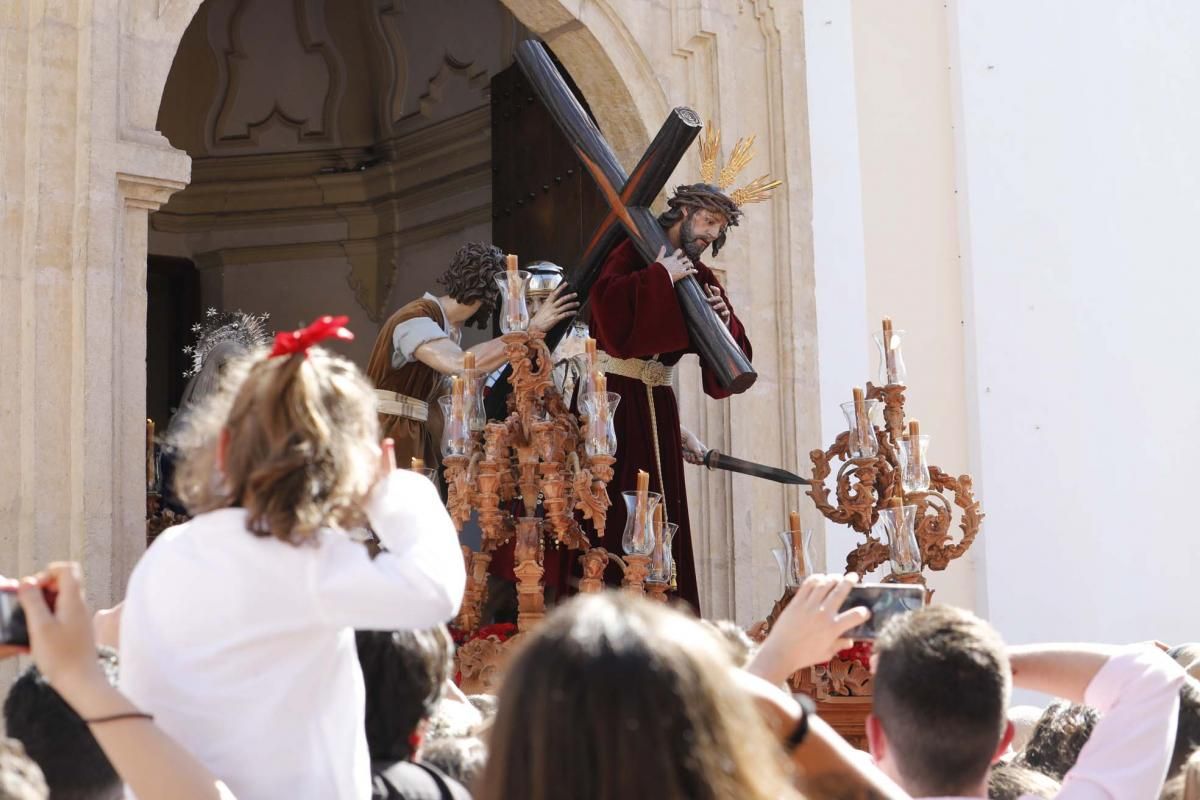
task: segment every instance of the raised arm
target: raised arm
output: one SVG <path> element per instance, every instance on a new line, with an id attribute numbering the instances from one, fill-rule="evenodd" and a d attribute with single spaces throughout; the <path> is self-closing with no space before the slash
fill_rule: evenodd
<path id="1" fill-rule="evenodd" d="M 27 617 L 33 660 L 52 687 L 89 725 L 89 729 L 123 782 L 142 800 L 229 800 L 234 797 L 228 788 L 107 681 L 98 664 L 91 626 L 91 616 L 84 602 L 78 564 L 52 564 L 47 575 L 58 591 L 55 610 L 51 611 L 43 599 L 41 587 L 33 578 L 23 582 L 18 595 Z"/>
<path id="2" fill-rule="evenodd" d="M 576 294 L 570 291 L 566 284 L 561 284 L 546 300 L 530 321 L 529 330 L 546 333 L 562 320 L 572 316 L 578 309 L 579 305 Z M 455 374 L 463 369 L 464 351 L 448 338 L 438 338 L 419 345 L 413 353 L 416 359 L 443 374 Z M 501 339 L 496 338 L 474 346 L 468 350 L 475 355 L 476 368 L 486 373 L 494 370 L 506 362 L 505 345 Z"/>
<path id="3" fill-rule="evenodd" d="M 767 723 L 780 739 L 797 769 L 799 786 L 813 797 L 842 798 L 849 800 L 907 800 L 909 796 L 872 763 L 861 751 L 857 751 L 828 725 L 814 715 L 807 714 L 796 700 L 773 684 L 747 672 L 738 671 L 737 682 L 755 703 Z"/>
<path id="4" fill-rule="evenodd" d="M 463 370 L 465 351 L 448 338 L 442 338 L 420 345 L 415 352 L 416 360 L 445 375 L 457 374 Z M 477 369 L 489 373 L 506 362 L 504 343 L 499 339 L 493 339 L 470 348 L 475 355 Z"/>
<path id="5" fill-rule="evenodd" d="M 1073 768 L 1067 773 L 1058 797 L 1064 800 L 1109 800 L 1113 798 L 1156 797 L 1164 779 L 1173 747 L 1178 711 L 1178 694 L 1184 679 L 1183 670 L 1161 651 L 1148 646 L 1115 647 L 1102 645 L 1049 645 L 1011 647 L 1010 651 L 1014 685 L 1054 695 L 1095 707 L 1102 716 Z"/>
<path id="6" fill-rule="evenodd" d="M 363 546 L 340 534 L 334 532 L 322 539 L 322 552 L 313 560 L 311 591 L 316 617 L 331 625 L 384 630 L 425 628 L 449 621 L 458 611 L 465 586 L 465 568 L 455 529 L 432 482 L 420 474 L 404 470 L 394 470 L 377 485 L 367 510 L 371 526 L 387 550 L 371 560 Z"/>

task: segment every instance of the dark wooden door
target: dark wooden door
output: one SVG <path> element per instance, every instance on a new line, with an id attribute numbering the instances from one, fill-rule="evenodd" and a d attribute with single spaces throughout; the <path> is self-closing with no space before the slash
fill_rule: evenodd
<path id="1" fill-rule="evenodd" d="M 546 260 L 562 266 L 568 278 L 591 233 L 604 218 L 607 209 L 604 199 L 548 111 L 536 97 L 519 66 L 515 64 L 493 77 L 491 84 L 493 243 L 507 253 L 517 254 L 523 264 Z M 490 419 L 506 416 L 506 401 L 510 388 L 506 379 L 502 379 L 492 388 L 486 404 Z M 554 341 L 567 327 L 562 323 L 549 340 Z M 573 83 L 572 88 L 586 110 L 587 103 Z M 500 335 L 498 320 L 493 319 L 493 335 Z"/>
<path id="2" fill-rule="evenodd" d="M 493 77 L 491 84 L 493 243 L 508 253 L 518 254 L 522 264 L 548 260 L 565 268 L 567 274 L 582 251 L 586 239 L 604 217 L 606 207 L 602 196 L 547 110 L 535 96 L 519 67 L 515 64 Z M 586 103 L 576 88 L 575 92 L 586 109 Z"/>
<path id="3" fill-rule="evenodd" d="M 199 274 L 190 260 L 152 255 L 148 259 L 147 288 L 147 383 L 147 417 L 154 420 L 157 430 L 164 431 L 180 400 L 187 381 L 184 373 L 191 366 L 190 360 L 184 353 L 184 347 L 196 339 L 190 328 L 200 320 Z"/>

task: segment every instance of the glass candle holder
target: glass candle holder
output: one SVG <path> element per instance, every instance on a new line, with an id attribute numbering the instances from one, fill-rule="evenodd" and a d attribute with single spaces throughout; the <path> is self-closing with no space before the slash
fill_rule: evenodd
<path id="1" fill-rule="evenodd" d="M 870 458 L 876 456 L 878 452 L 878 441 L 875 431 L 875 427 L 883 425 L 883 418 L 884 404 L 878 400 L 864 400 L 865 414 L 865 428 L 861 426 L 853 401 L 841 404 L 841 408 L 846 418 L 849 432 L 849 453 L 851 458 Z"/>
<path id="2" fill-rule="evenodd" d="M 637 512 L 637 491 L 627 491 L 622 493 L 626 507 L 627 518 L 622 540 L 622 548 L 626 554 L 650 556 L 653 552 L 655 540 L 653 525 L 654 510 L 663 497 L 660 493 L 649 492 L 644 515 L 639 519 Z"/>
<path id="3" fill-rule="evenodd" d="M 499 320 L 501 331 L 506 334 L 528 330 L 530 317 L 527 300 L 527 292 L 531 274 L 523 270 L 507 271 L 496 273 L 495 279 L 500 289 L 500 307 Z"/>
<path id="4" fill-rule="evenodd" d="M 582 403 L 582 398 L 595 393 L 595 379 L 593 371 L 589 370 L 589 366 L 590 362 L 586 353 L 574 357 L 573 362 L 578 373 L 577 395 Z"/>
<path id="5" fill-rule="evenodd" d="M 651 555 L 651 568 L 647 580 L 659 582 L 669 582 L 672 578 L 674 567 L 672 552 L 672 545 L 674 537 L 678 531 L 678 524 L 666 522 L 662 524 L 661 533 L 656 537 Z"/>
<path id="6" fill-rule="evenodd" d="M 464 410 L 454 408 L 454 400 L 452 395 L 443 395 L 438 400 L 444 420 L 441 442 L 441 452 L 443 457 L 467 455 L 471 444 L 471 433 L 468 420 Z"/>
<path id="7" fill-rule="evenodd" d="M 921 554 L 915 531 L 918 509 L 915 505 L 881 509 L 873 531 L 877 537 L 886 538 L 893 573 L 897 575 L 920 574 L 922 566 Z"/>
<path id="8" fill-rule="evenodd" d="M 436 484 L 437 481 L 438 469 L 433 467 L 421 467 L 423 468 L 412 469 L 412 471 L 422 475 L 430 481 Z"/>
<path id="9" fill-rule="evenodd" d="M 930 484 L 930 475 L 928 467 L 927 454 L 929 439 L 928 435 L 919 435 L 914 438 L 911 434 L 900 437 L 898 442 L 902 489 L 906 493 L 923 492 L 928 491 Z"/>
<path id="10" fill-rule="evenodd" d="M 885 331 L 878 331 L 872 335 L 877 346 L 880 360 L 878 375 L 878 386 L 906 384 L 907 373 L 901 349 L 901 340 L 905 332 L 898 329 L 889 329 Z"/>
<path id="11" fill-rule="evenodd" d="M 621 398 L 618 393 L 608 392 L 602 397 L 596 393 L 585 394 L 581 398 L 580 403 L 587 420 L 585 439 L 585 451 L 588 456 L 605 455 L 615 455 L 617 450 L 617 438 L 614 425 L 615 412 Z"/>
<path id="12" fill-rule="evenodd" d="M 479 432 L 483 430 L 487 422 L 487 415 L 484 403 L 484 391 L 487 375 L 476 369 L 466 369 L 461 374 L 464 386 L 464 405 L 469 429 L 473 432 Z"/>
<path id="13" fill-rule="evenodd" d="M 811 542 L 813 534 L 811 529 L 800 534 L 789 530 L 777 534 L 782 544 L 781 555 L 776 556 L 785 588 L 799 586 L 808 575 L 812 574 Z"/>

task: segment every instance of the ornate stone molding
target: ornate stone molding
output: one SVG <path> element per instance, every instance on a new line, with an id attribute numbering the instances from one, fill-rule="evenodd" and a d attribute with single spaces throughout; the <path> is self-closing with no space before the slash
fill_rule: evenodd
<path id="1" fill-rule="evenodd" d="M 272 20 L 272 47 L 265 47 L 261 39 L 253 49 L 244 47 L 245 29 L 269 9 L 254 6 L 262 0 L 228 0 L 212 7 L 209 20 L 209 41 L 217 61 L 217 99 L 209 112 L 207 138 L 210 151 L 259 145 L 262 136 L 274 126 L 292 128 L 296 142 L 336 142 L 336 123 L 345 71 L 341 58 L 332 44 L 324 20 L 324 5 L 318 0 L 293 0 L 289 3 L 273 3 L 269 11 L 285 10 L 288 16 Z M 264 69 L 301 69 L 306 71 L 306 89 L 323 80 L 325 85 L 316 105 L 309 107 L 307 98 L 281 97 L 275 84 L 258 82 L 252 86 L 243 84 L 241 76 L 254 71 L 251 59 L 273 59 Z M 291 60 L 276 50 L 289 47 L 303 55 Z"/>

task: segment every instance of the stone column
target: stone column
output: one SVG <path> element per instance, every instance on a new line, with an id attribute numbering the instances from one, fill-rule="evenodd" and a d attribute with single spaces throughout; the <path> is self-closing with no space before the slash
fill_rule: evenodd
<path id="1" fill-rule="evenodd" d="M 190 161 L 153 131 L 153 112 L 130 119 L 131 94 L 155 92 L 153 75 L 134 71 L 135 25 L 123 26 L 117 1 L 8 4 L 0 8 L 0 113 L 0 197 L 5 205 L 0 230 L 6 245 L 0 253 L 0 319 L 6 320 L 4 346 L 0 347 L 0 440 L 8 450 L 0 461 L 0 560 L 10 572 L 29 572 L 55 559 L 74 559 L 84 563 L 91 602 L 104 605 L 121 597 L 130 570 L 144 546 L 145 288 L 147 214 L 187 182 Z M 158 20 L 156 1 L 142 2 Z"/>

